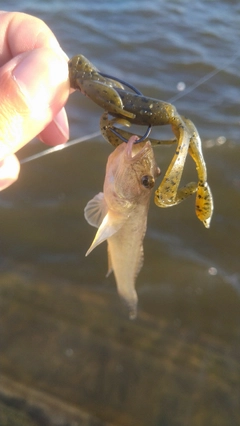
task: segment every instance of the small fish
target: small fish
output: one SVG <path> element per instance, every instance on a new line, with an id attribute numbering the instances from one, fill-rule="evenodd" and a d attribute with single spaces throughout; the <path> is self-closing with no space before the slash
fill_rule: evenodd
<path id="1" fill-rule="evenodd" d="M 143 239 L 146 233 L 147 219 L 151 192 L 155 182 L 155 178 L 161 173 L 156 164 L 152 147 L 150 141 L 134 144 L 138 140 L 138 136 L 132 136 L 127 143 L 121 143 L 110 155 L 107 162 L 103 191 L 90 200 L 84 210 L 85 217 L 89 224 L 98 228 L 97 232 L 92 244 L 87 252 L 86 256 L 97 246 L 107 239 L 108 245 L 108 271 L 107 276 L 113 271 L 115 276 L 118 292 L 128 307 L 130 320 L 137 316 L 137 294 L 135 290 L 135 281 L 143 263 Z"/>

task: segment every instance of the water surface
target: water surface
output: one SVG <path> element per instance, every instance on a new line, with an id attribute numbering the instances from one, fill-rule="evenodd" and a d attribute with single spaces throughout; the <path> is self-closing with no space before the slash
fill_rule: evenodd
<path id="1" fill-rule="evenodd" d="M 239 366 L 240 275 L 239 260 L 240 246 L 239 105 L 240 33 L 239 18 L 240 6 L 238 2 L 223 0 L 217 3 L 202 0 L 195 3 L 182 0 L 160 1 L 58 1 L 34 3 L 23 0 L 20 5 L 9 1 L 9 9 L 30 13 L 44 20 L 55 33 L 69 57 L 81 52 L 104 72 L 123 78 L 147 95 L 166 101 L 172 99 L 180 113 L 192 119 L 201 134 L 208 171 L 208 180 L 214 196 L 215 210 L 210 229 L 206 230 L 195 216 L 193 198 L 171 209 L 159 209 L 151 202 L 145 246 L 145 263 L 137 281 L 139 300 L 139 316 L 135 322 L 129 322 L 118 298 L 113 277 L 105 278 L 107 267 L 106 245 L 99 246 L 87 259 L 85 253 L 93 238 L 95 230 L 84 221 L 83 209 L 89 199 L 102 189 L 106 163 L 111 147 L 100 137 L 50 155 L 24 165 L 18 182 L 0 195 L 1 237 L 1 269 L 0 282 L 2 319 L 0 360 L 1 366 L 2 424 L 8 417 L 12 425 L 29 424 L 43 425 L 47 424 L 139 426 L 236 426 L 240 423 L 239 400 L 240 393 Z M 89 134 L 99 129 L 100 108 L 78 93 L 70 97 L 67 107 L 72 138 Z M 161 147 L 154 151 L 163 176 L 173 155 L 174 148 Z M 42 145 L 36 141 L 18 153 L 21 159 L 42 149 Z M 184 171 L 184 182 L 197 179 L 194 166 L 189 158 Z M 160 138 L 170 134 L 170 129 L 157 128 L 154 133 Z M 185 91 L 178 91 L 179 83 L 184 83 Z"/>

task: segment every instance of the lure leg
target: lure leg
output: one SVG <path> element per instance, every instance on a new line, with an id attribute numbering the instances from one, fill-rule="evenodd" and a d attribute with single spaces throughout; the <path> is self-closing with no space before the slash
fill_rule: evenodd
<path id="1" fill-rule="evenodd" d="M 191 195 L 197 191 L 197 184 L 192 182 L 188 184 L 183 187 L 179 188 L 180 181 L 181 179 L 184 166 L 188 153 L 191 136 L 191 134 L 189 130 L 180 116 L 175 116 L 173 124 L 172 122 L 173 129 L 177 137 L 178 141 L 176 152 L 159 187 L 155 192 L 155 204 L 160 207 L 169 207 L 178 204 Z"/>
<path id="2" fill-rule="evenodd" d="M 183 119 L 192 135 L 190 141 L 189 149 L 189 153 L 194 161 L 196 165 L 196 169 L 198 174 L 198 184 L 196 198 L 196 214 L 198 218 L 202 221 L 206 228 L 209 228 L 211 219 L 213 212 L 214 207 L 212 194 L 209 186 L 207 182 L 207 171 L 205 162 L 202 151 L 202 146 L 200 137 L 198 132 L 191 120 L 184 118 Z"/>
<path id="3" fill-rule="evenodd" d="M 111 131 L 113 130 L 110 129 L 115 129 L 114 124 L 117 123 L 124 126 L 129 127 L 130 127 L 131 123 L 126 119 L 120 118 L 114 118 L 110 120 L 109 121 L 108 115 L 108 111 L 104 112 L 100 119 L 100 128 L 102 135 L 106 141 L 110 143 L 115 147 L 116 147 L 122 143 L 123 141 L 119 136 L 117 133 Z M 121 129 L 117 129 L 119 133 L 120 133 L 125 137 L 130 133 L 125 131 Z"/>
<path id="4" fill-rule="evenodd" d="M 175 155 L 169 167 L 161 184 L 155 193 L 155 203 L 161 207 L 168 207 L 179 203 L 189 196 L 196 192 L 196 214 L 200 221 L 202 221 L 206 228 L 209 228 L 212 214 L 213 212 L 213 200 L 210 188 L 207 182 L 207 175 L 206 166 L 202 152 L 201 141 L 197 130 L 192 121 L 180 116 L 179 117 L 175 117 L 176 123 L 172 123 L 173 129 L 176 134 L 179 134 L 179 141 Z M 198 175 L 198 183 L 191 182 L 179 189 L 180 180 L 182 175 L 183 168 L 186 160 L 187 153 L 189 153 L 196 164 L 196 168 Z"/>
<path id="5" fill-rule="evenodd" d="M 116 114 L 120 114 L 131 119 L 135 118 L 135 114 L 124 109 L 123 103 L 121 98 L 117 92 L 113 87 L 108 86 L 106 91 L 106 85 L 102 82 L 94 82 L 94 83 L 90 80 L 85 80 L 84 84 L 84 88 L 81 92 L 91 99 L 94 98 L 94 102 L 103 108 L 111 113 Z"/>

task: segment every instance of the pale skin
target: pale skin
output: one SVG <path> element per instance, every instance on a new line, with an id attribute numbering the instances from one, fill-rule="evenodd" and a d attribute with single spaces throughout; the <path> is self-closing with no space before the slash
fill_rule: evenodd
<path id="1" fill-rule="evenodd" d="M 55 36 L 45 23 L 39 19 L 22 13 L 0 11 L 0 149 L 0 191 L 6 188 L 18 178 L 20 166 L 15 153 L 34 138 L 38 137 L 41 141 L 49 145 L 63 144 L 69 139 L 69 130 L 67 116 L 64 107 L 69 95 L 68 64 L 68 58 L 61 48 Z"/>

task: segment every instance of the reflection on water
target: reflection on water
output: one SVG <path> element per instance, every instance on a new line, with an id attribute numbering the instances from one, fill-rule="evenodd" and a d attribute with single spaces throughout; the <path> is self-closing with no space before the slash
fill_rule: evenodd
<path id="1" fill-rule="evenodd" d="M 102 70 L 126 79 L 147 95 L 167 100 L 179 93 L 177 87 L 181 81 L 188 88 L 206 75 L 222 67 L 229 60 L 229 67 L 175 102 L 179 111 L 193 120 L 203 139 L 204 153 L 208 168 L 208 180 L 214 195 L 215 211 L 210 229 L 206 230 L 195 216 L 193 198 L 171 209 L 159 209 L 151 202 L 145 248 L 145 263 L 137 281 L 139 299 L 139 318 L 134 322 L 129 321 L 118 298 L 113 277 L 105 278 L 107 267 L 106 245 L 99 246 L 87 259 L 85 253 L 96 231 L 85 223 L 82 213 L 87 201 L 102 189 L 106 162 L 111 149 L 100 137 L 23 165 L 19 181 L 0 195 L 1 239 L 1 269 L 0 282 L 2 327 L 1 338 L 0 425 L 78 425 L 227 426 L 239 426 L 240 366 L 239 361 L 240 287 L 239 256 L 240 248 L 239 195 L 240 189 L 239 166 L 239 59 L 236 55 L 239 48 L 239 3 L 221 0 L 217 8 L 203 0 L 196 4 L 183 1 L 155 1 L 89 2 L 68 1 L 68 6 L 61 0 L 50 3 L 45 1 L 35 5 L 23 0 L 21 9 L 44 19 L 58 36 L 69 56 L 81 52 Z M 97 131 L 101 110 L 76 92 L 67 104 L 72 138 Z M 160 147 L 155 150 L 157 161 L 164 175 L 175 148 Z M 183 173 L 185 182 L 195 180 L 196 174 L 190 158 Z M 22 150 L 19 156 L 23 158 L 39 150 L 42 145 L 35 143 Z M 157 134 L 165 135 L 165 129 L 156 129 Z"/>

